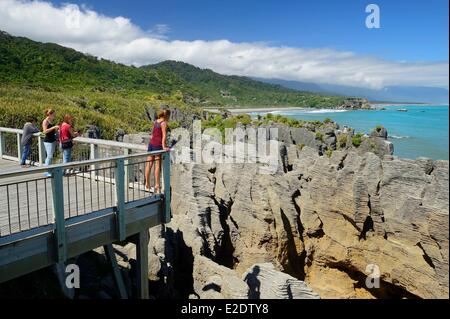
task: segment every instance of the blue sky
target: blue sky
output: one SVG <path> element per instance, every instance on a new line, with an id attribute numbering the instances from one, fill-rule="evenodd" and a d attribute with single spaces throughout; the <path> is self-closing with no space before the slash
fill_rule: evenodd
<path id="1" fill-rule="evenodd" d="M 150 29 L 157 24 L 164 24 L 170 26 L 170 31 L 167 35 L 169 39 L 192 40 L 208 40 L 227 39 L 234 42 L 249 42 L 262 41 L 274 45 L 300 47 L 326 47 L 342 50 L 349 50 L 357 53 L 374 55 L 388 59 L 421 61 L 448 60 L 448 0 L 379 0 L 375 1 L 365 0 L 352 0 L 338 1 L 334 0 L 304 1 L 295 0 L 285 1 L 245 1 L 229 0 L 225 1 L 195 0 L 188 1 L 180 0 L 152 1 L 136 0 L 132 1 L 114 0 L 70 0 L 71 3 L 85 4 L 91 9 L 109 16 L 123 16 L 129 18 L 143 29 Z M 377 3 L 381 10 L 381 29 L 366 29 L 364 22 L 366 17 L 365 8 L 368 3 Z M 69 2 L 66 0 L 52 2 L 60 4 Z"/>
<path id="2" fill-rule="evenodd" d="M 423 86 L 448 88 L 449 69 L 448 54 L 448 0 L 378 0 L 372 2 L 379 5 L 381 12 L 381 29 L 366 29 L 365 21 L 368 14 L 365 9 L 373 0 L 270 1 L 266 0 L 253 1 L 173 0 L 158 1 L 130 0 L 0 0 L 0 29 L 17 36 L 25 36 L 36 41 L 56 43 L 99 57 L 130 65 L 140 66 L 168 60 L 182 61 L 221 73 L 257 77 L 354 86 L 376 89 L 382 89 L 388 86 Z"/>

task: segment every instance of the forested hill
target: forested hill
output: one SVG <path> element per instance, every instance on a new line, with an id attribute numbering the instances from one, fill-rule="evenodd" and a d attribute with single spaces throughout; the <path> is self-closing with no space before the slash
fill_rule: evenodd
<path id="1" fill-rule="evenodd" d="M 202 69 L 186 63 L 174 61 L 165 61 L 157 64 L 143 67 L 141 68 L 145 70 L 157 70 L 164 73 L 172 72 L 195 88 L 197 95 L 206 97 L 210 100 L 227 105 L 246 105 L 255 106 L 259 105 L 284 106 L 327 107 L 331 107 L 342 104 L 344 99 L 343 97 L 320 95 L 308 92 L 289 89 L 284 87 L 253 80 L 247 77 L 222 75 L 208 69 Z"/>
<path id="2" fill-rule="evenodd" d="M 155 92 L 169 91 L 182 85 L 181 81 L 175 74 L 142 69 L 96 58 L 56 44 L 35 42 L 26 38 L 12 36 L 0 31 L 0 79 L 2 83 L 50 86 L 69 86 L 73 88 L 83 88 L 102 87 L 106 89 L 125 90 L 143 90 Z"/>
<path id="3" fill-rule="evenodd" d="M 161 94 L 166 96 L 181 95 L 184 103 L 205 106 L 293 106 L 318 107 L 333 107 L 343 103 L 344 97 L 329 96 L 297 91 L 257 81 L 244 77 L 222 75 L 209 70 L 203 69 L 181 62 L 167 61 L 153 65 L 139 67 L 129 66 L 90 56 L 56 44 L 36 42 L 26 38 L 11 36 L 4 32 L 0 32 L 0 83 L 15 86 L 24 86 L 36 88 L 55 89 L 59 91 L 70 90 L 96 90 L 110 92 L 120 92 L 124 94 L 137 92 L 144 93 Z"/>

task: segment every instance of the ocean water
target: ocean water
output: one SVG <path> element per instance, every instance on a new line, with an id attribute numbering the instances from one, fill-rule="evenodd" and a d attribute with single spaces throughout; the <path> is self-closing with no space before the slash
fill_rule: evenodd
<path id="1" fill-rule="evenodd" d="M 414 159 L 418 157 L 428 157 L 434 159 L 449 159 L 449 105 L 391 105 L 387 106 L 382 106 L 387 110 L 360 110 L 350 111 L 321 109 L 317 110 L 303 110 L 275 111 L 270 113 L 279 114 L 297 119 L 310 120 L 322 120 L 329 118 L 338 123 L 341 127 L 345 125 L 354 128 L 357 132 L 368 133 L 378 125 L 383 125 L 388 131 L 389 139 L 394 145 L 394 154 L 404 158 Z M 401 112 L 396 110 L 406 108 L 409 112 Z M 262 115 L 268 112 L 256 112 L 251 115 L 261 114 Z"/>

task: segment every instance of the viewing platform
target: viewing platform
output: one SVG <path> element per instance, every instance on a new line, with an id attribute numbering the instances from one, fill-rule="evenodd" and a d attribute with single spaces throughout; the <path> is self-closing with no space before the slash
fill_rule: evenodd
<path id="1" fill-rule="evenodd" d="M 137 244 L 138 291 L 137 295 L 141 298 L 148 298 L 148 254 L 149 228 L 170 221 L 170 153 L 164 151 L 146 152 L 146 146 L 96 139 L 76 137 L 73 152 L 74 163 L 62 164 L 58 163 L 60 154 L 55 155 L 55 164 L 46 167 L 42 165 L 44 158 L 41 135 L 36 135 L 31 154 L 30 168 L 21 168 L 18 162 L 21 155 L 20 142 L 21 130 L 0 128 L 0 283 L 4 282 L 52 265 L 62 267 L 69 259 L 99 247 L 103 246 L 113 269 L 119 294 L 123 298 L 128 298 L 117 264 L 112 244 L 128 241 Z M 162 189 L 160 193 L 145 191 L 145 168 L 148 162 L 148 156 L 160 156 L 162 161 Z"/>

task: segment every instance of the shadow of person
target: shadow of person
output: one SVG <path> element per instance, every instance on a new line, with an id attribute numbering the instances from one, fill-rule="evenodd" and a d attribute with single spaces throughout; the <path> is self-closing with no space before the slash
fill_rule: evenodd
<path id="1" fill-rule="evenodd" d="M 257 265 L 253 267 L 252 272 L 247 274 L 244 280 L 250 288 L 249 299 L 260 299 L 260 288 L 261 284 L 257 276 L 260 272 L 260 268 Z"/>

